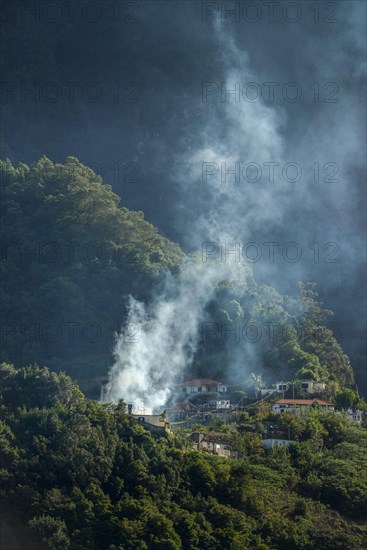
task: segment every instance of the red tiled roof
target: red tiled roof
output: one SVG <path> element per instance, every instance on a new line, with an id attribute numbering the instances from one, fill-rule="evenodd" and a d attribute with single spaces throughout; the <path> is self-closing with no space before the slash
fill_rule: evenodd
<path id="1" fill-rule="evenodd" d="M 311 405 L 314 403 L 318 404 L 320 406 L 334 406 L 334 404 L 320 399 L 281 399 L 277 401 L 273 404 L 278 404 L 283 405 L 281 404 L 298 405 Z"/>
<path id="2" fill-rule="evenodd" d="M 178 386 L 191 386 L 210 385 L 224 385 L 220 382 L 205 378 L 201 379 L 194 379 L 178 384 Z"/>

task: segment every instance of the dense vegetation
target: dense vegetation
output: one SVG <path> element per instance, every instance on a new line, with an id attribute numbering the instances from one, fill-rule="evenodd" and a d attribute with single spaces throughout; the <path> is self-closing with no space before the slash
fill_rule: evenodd
<path id="1" fill-rule="evenodd" d="M 1 161 L 2 212 L 1 307 L 3 313 L 1 359 L 19 366 L 34 362 L 46 365 L 54 371 L 64 370 L 78 380 L 89 395 L 98 396 L 100 384 L 97 379 L 106 375 L 107 367 L 111 363 L 114 337 L 124 323 L 128 294 L 146 301 L 159 283 L 161 275 L 168 269 L 176 273 L 185 255 L 179 246 L 162 237 L 154 227 L 145 220 L 142 213 L 119 207 L 120 198 L 91 170 L 72 157 L 68 157 L 64 164 L 55 164 L 44 156 L 30 168 L 25 163 L 14 167 L 10 161 Z M 208 319 L 212 324 L 210 330 L 203 325 L 203 335 L 191 375 L 197 374 L 242 382 L 251 371 L 263 374 L 267 382 L 277 379 L 312 378 L 329 381 L 334 391 L 354 383 L 353 369 L 326 322 L 330 313 L 318 301 L 314 284 L 301 284 L 298 298 L 282 297 L 272 286 L 260 285 L 250 279 L 245 285 L 243 281 L 222 282 L 207 309 Z M 92 387 L 85 382 L 90 380 L 95 383 Z"/>
<path id="2" fill-rule="evenodd" d="M 162 437 L 152 436 L 126 414 L 124 403 L 102 405 L 86 398 L 69 374 L 93 395 L 87 380 L 94 381 L 96 392 L 112 358 L 114 334 L 124 322 L 129 293 L 147 302 L 168 269 L 177 277 L 185 255 L 179 246 L 166 239 L 138 213 L 119 206 L 119 197 L 91 170 L 70 156 L 64 164 L 55 164 L 44 157 L 31 167 L 1 161 L 2 212 L 1 301 L 2 310 L 0 455 L 1 539 L 6 548 L 98 550 L 173 549 L 341 550 L 365 548 L 366 526 L 363 521 L 367 511 L 367 431 L 352 424 L 341 414 L 312 412 L 308 418 L 297 419 L 284 415 L 277 420 L 266 405 L 249 406 L 248 412 L 234 416 L 231 422 L 213 427 L 226 433 L 242 458 L 226 459 L 191 450 L 184 431 Z M 270 286 L 256 284 L 251 275 L 247 281 L 223 281 L 218 285 L 205 313 L 211 329 L 203 335 L 190 374 L 243 381 L 252 370 L 267 380 L 312 378 L 327 381 L 328 397 L 335 399 L 339 409 L 364 404 L 353 389 L 354 371 L 326 321 L 331 313 L 320 304 L 314 284 L 300 284 L 298 297 L 282 296 Z M 293 446 L 264 453 L 260 436 L 266 422 L 275 422 L 297 442 Z"/>
<path id="3" fill-rule="evenodd" d="M 199 102 L 201 82 L 226 81 L 229 58 L 218 54 L 218 44 L 213 27 L 201 24 L 200 5 L 196 13 L 195 2 L 165 2 L 164 12 L 153 2 L 97 2 L 95 7 L 87 0 L 64 3 L 60 0 L 45 6 L 38 2 L 34 13 L 29 7 L 29 0 L 14 0 L 3 3 L 2 48 L 2 80 L 4 84 L 1 143 L 3 154 L 14 161 L 31 163 L 44 154 L 60 163 L 71 153 L 96 170 L 123 200 L 123 205 L 144 212 L 146 217 L 177 242 L 183 242 L 187 234 L 186 224 L 200 208 L 194 196 L 182 209 L 182 190 L 175 180 L 176 174 L 185 175 L 187 166 L 176 168 L 175 156 L 202 145 L 202 132 L 220 105 L 209 115 L 206 103 Z M 309 246 L 315 230 L 321 245 L 330 239 L 340 246 L 340 262 L 333 264 L 320 262 L 315 267 L 301 260 L 305 278 L 317 281 L 325 301 L 336 313 L 334 321 L 340 328 L 338 336 L 351 358 L 360 390 L 367 394 L 364 291 L 365 271 L 360 239 L 366 225 L 362 205 L 365 199 L 364 170 L 348 157 L 353 166 L 351 172 L 354 185 L 347 185 L 346 195 L 331 194 L 328 186 L 318 189 L 314 201 L 303 201 L 298 193 L 290 200 L 283 224 L 260 222 L 250 226 L 251 240 L 286 242 L 290 239 Z M 284 22 L 272 27 L 282 44 L 288 40 L 298 64 L 307 51 L 306 42 L 312 49 L 316 39 L 321 40 L 338 68 L 339 56 L 333 57 L 337 49 L 337 25 L 332 25 L 336 35 L 328 40 L 323 26 L 304 24 L 304 39 L 295 40 L 292 34 L 287 37 L 290 25 Z M 275 63 L 262 39 L 260 49 L 257 25 L 247 25 L 245 34 L 239 34 L 253 53 L 249 60 L 253 65 L 253 70 L 271 74 Z M 102 353 L 102 345 L 84 363 L 75 348 L 72 362 L 56 349 L 48 351 L 47 364 L 53 367 L 59 364 L 78 373 L 78 378 L 90 368 L 99 370 L 94 357 Z M 363 51 L 353 43 L 358 34 L 348 27 L 360 17 L 349 17 L 351 2 L 337 2 L 339 11 L 345 14 L 343 27 L 349 47 L 342 43 L 341 50 L 355 61 L 355 53 Z M 284 102 L 281 92 L 271 107 L 287 108 L 291 145 L 295 144 L 293 119 L 295 104 Z M 279 49 L 278 69 L 286 81 L 293 81 L 293 63 L 284 63 L 284 53 Z M 267 283 L 290 293 L 288 285 L 281 286 L 283 261 L 274 272 L 275 279 L 262 279 Z M 316 56 L 313 63 L 305 62 L 304 69 L 310 70 L 308 82 L 317 82 L 317 64 L 324 58 Z M 307 110 L 300 124 L 302 140 L 306 126 L 314 119 Z M 224 116 L 221 136 L 235 134 Z M 348 93 L 363 93 L 359 81 L 354 85 L 348 83 Z M 137 176 L 129 177 L 131 162 L 139 170 Z M 94 101 L 95 91 L 93 83 L 101 90 L 101 97 Z M 250 234 L 235 235 L 246 243 Z M 293 269 L 284 276 L 284 282 L 291 278 Z M 350 104 L 360 105 L 359 99 L 353 98 Z M 322 101 L 311 108 L 324 108 Z M 120 300 L 115 293 L 113 308 Z M 306 197 L 314 197 L 314 187 Z M 311 19 L 313 10 L 305 10 Z M 253 213 L 244 212 L 246 220 Z M 352 6 L 364 6 L 360 1 Z M 75 367 L 80 358 L 80 370 Z M 330 160 L 325 152 L 325 162 Z"/>
<path id="4" fill-rule="evenodd" d="M 238 444 L 243 450 L 243 459 L 226 459 L 191 450 L 181 436 L 154 437 L 126 415 L 124 404 L 103 405 L 87 400 L 68 376 L 35 365 L 19 369 L 4 363 L 1 367 L 2 388 L 0 396 L 1 416 L 0 442 L 1 516 L 4 548 L 50 549 L 167 550 L 189 549 L 276 550 L 362 550 L 366 545 L 367 481 L 367 432 L 351 424 L 341 415 L 314 413 L 307 419 L 298 420 L 283 414 L 281 422 L 288 424 L 298 442 L 287 449 L 283 448 L 263 454 L 259 430 L 267 416 L 259 409 L 250 429 L 248 415 L 238 416 Z"/>
<path id="5" fill-rule="evenodd" d="M 212 323 L 206 331 L 197 360 L 207 369 L 217 369 L 218 377 L 225 366 L 237 376 L 244 376 L 248 365 L 256 372 L 262 374 L 265 380 L 270 381 L 296 379 L 313 379 L 327 381 L 332 395 L 341 387 L 352 385 L 354 381 L 354 375 L 349 359 L 344 353 L 327 322 L 332 313 L 319 302 L 314 283 L 299 283 L 299 295 L 295 298 L 280 295 L 274 288 L 266 285 L 257 285 L 253 280 L 244 286 L 224 282 L 217 290 L 215 299 L 209 304 L 208 309 Z"/>
<path id="6" fill-rule="evenodd" d="M 2 193 L 2 217 L 1 307 L 3 314 L 2 359 L 21 365 L 35 360 L 55 370 L 63 369 L 80 379 L 90 379 L 97 375 L 105 375 L 107 366 L 110 362 L 114 335 L 121 327 L 127 295 L 131 293 L 141 299 L 146 299 L 162 270 L 177 267 L 183 256 L 181 248 L 162 237 L 152 225 L 145 221 L 142 212 L 133 212 L 118 206 L 120 198 L 97 175 L 74 158 L 68 157 L 64 165 L 56 164 L 44 157 L 31 167 L 21 164 L 16 168 L 8 161 L 0 161 Z"/>

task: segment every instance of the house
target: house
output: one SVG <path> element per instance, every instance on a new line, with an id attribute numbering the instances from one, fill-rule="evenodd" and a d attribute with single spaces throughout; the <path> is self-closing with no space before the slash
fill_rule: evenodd
<path id="1" fill-rule="evenodd" d="M 202 405 L 202 409 L 205 410 L 227 410 L 231 408 L 231 405 L 230 400 L 225 400 L 221 399 L 223 400 L 213 400 L 207 401 Z"/>
<path id="2" fill-rule="evenodd" d="M 182 412 L 184 408 L 183 403 L 189 404 L 192 407 L 197 410 L 204 411 L 204 410 L 209 411 L 217 410 L 222 411 L 229 410 L 231 407 L 230 399 L 226 399 L 227 386 L 220 382 L 205 378 L 201 378 L 199 379 L 193 379 L 177 385 L 175 389 L 176 391 L 176 402 L 174 406 L 177 411 L 179 405 Z M 185 411 L 189 410 L 187 406 Z"/>
<path id="3" fill-rule="evenodd" d="M 147 414 L 130 414 L 130 417 L 138 421 L 143 427 L 155 432 L 169 433 L 171 431 L 169 422 L 167 420 L 165 410 L 161 415 Z"/>
<path id="4" fill-rule="evenodd" d="M 327 383 L 318 381 L 310 380 L 301 380 L 301 389 L 310 393 L 321 392 L 325 390 L 326 388 L 326 384 Z"/>
<path id="5" fill-rule="evenodd" d="M 231 403 L 229 399 L 226 399 L 227 386 L 209 378 L 194 378 L 176 386 L 175 390 L 175 395 L 176 401 L 173 405 L 173 417 L 177 420 L 182 419 L 191 412 L 218 411 L 224 412 L 231 409 Z"/>
<path id="6" fill-rule="evenodd" d="M 350 420 L 355 422 L 360 425 L 362 424 L 363 416 L 363 411 L 359 410 L 360 409 L 355 410 L 355 409 L 350 408 L 346 411 L 348 416 L 348 417 Z"/>
<path id="7" fill-rule="evenodd" d="M 193 379 L 182 383 L 177 385 L 176 389 L 182 396 L 186 396 L 192 394 L 224 394 L 227 390 L 227 386 L 219 382 L 206 378 L 200 379 Z"/>
<path id="8" fill-rule="evenodd" d="M 300 380 L 301 389 L 309 393 L 321 392 L 326 389 L 326 382 L 317 381 L 309 379 L 310 380 Z M 291 384 L 290 382 L 281 382 L 275 382 L 275 387 L 277 392 L 281 393 L 288 390 Z"/>
<path id="9" fill-rule="evenodd" d="M 289 386 L 289 383 L 287 382 L 276 382 L 275 384 L 275 388 L 277 392 L 281 393 L 288 390 Z"/>
<path id="10" fill-rule="evenodd" d="M 211 432 L 207 433 L 195 432 L 189 436 L 189 441 L 191 442 L 193 449 L 197 450 L 211 453 L 217 455 L 227 457 L 238 457 L 239 455 L 238 451 L 233 450 L 231 443 L 228 441 L 228 437 L 226 438 L 225 434 Z"/>
<path id="11" fill-rule="evenodd" d="M 266 395 L 270 395 L 275 392 L 283 393 L 290 389 L 291 385 L 291 382 L 280 381 L 275 383 L 272 388 L 266 388 L 258 389 L 258 395 L 261 397 L 265 397 Z M 326 388 L 326 383 L 313 380 L 300 380 L 301 390 L 311 393 L 323 392 Z"/>
<path id="12" fill-rule="evenodd" d="M 281 399 L 275 402 L 272 406 L 272 411 L 276 413 L 282 413 L 286 412 L 297 415 L 309 410 L 312 406 L 316 406 L 323 410 L 335 410 L 335 405 L 326 401 L 317 398 L 315 399 Z"/>

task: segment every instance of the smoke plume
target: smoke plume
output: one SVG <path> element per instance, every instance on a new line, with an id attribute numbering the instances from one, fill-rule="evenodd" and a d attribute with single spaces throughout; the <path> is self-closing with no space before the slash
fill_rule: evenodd
<path id="1" fill-rule="evenodd" d="M 116 401 L 121 398 L 128 402 L 134 402 L 139 410 L 157 409 L 166 403 L 175 381 L 192 360 L 198 343 L 200 323 L 205 319 L 205 307 L 213 295 L 217 284 L 223 280 L 236 281 L 243 285 L 250 272 L 249 264 L 243 258 L 239 261 L 230 256 L 223 261 L 223 257 L 207 258 L 207 245 L 224 243 L 229 247 L 240 237 L 246 234 L 246 229 L 254 217 L 263 221 L 281 219 L 282 207 L 278 203 L 282 196 L 278 186 L 276 195 L 270 186 L 255 189 L 233 183 L 231 176 L 224 181 L 219 172 L 203 181 L 203 162 L 220 167 L 224 162 L 229 169 L 238 162 L 249 161 L 264 162 L 275 158 L 279 161 L 282 155 L 282 142 L 279 132 L 280 118 L 274 110 L 262 104 L 232 104 L 228 102 L 217 111 L 200 132 L 201 144 L 194 151 L 182 145 L 182 153 L 176 157 L 173 177 L 180 190 L 183 213 L 186 209 L 192 209 L 194 195 L 198 210 L 196 223 L 192 224 L 186 236 L 192 246 L 205 251 L 201 258 L 197 256 L 195 260 L 184 264 L 178 276 L 167 275 L 164 288 L 147 307 L 131 297 L 127 323 L 117 341 L 114 353 L 115 361 L 109 375 L 109 381 L 102 394 L 102 399 L 106 401 Z M 216 24 L 215 29 L 224 60 L 228 68 L 228 82 L 236 82 L 241 77 L 251 77 L 247 65 L 247 56 L 236 47 L 233 40 L 226 40 L 220 26 Z M 222 127 L 222 120 L 226 121 L 225 132 Z M 132 328 L 137 332 L 132 338 Z M 244 210 L 248 214 L 244 220 Z"/>

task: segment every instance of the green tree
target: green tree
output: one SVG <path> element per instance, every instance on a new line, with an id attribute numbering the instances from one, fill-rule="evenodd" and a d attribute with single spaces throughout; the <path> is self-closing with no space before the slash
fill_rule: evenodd
<path id="1" fill-rule="evenodd" d="M 46 548 L 53 550 L 60 550 L 60 548 L 67 549 L 70 545 L 70 540 L 67 535 L 65 522 L 44 514 L 43 516 L 36 517 L 29 521 L 30 528 L 38 534 Z"/>

